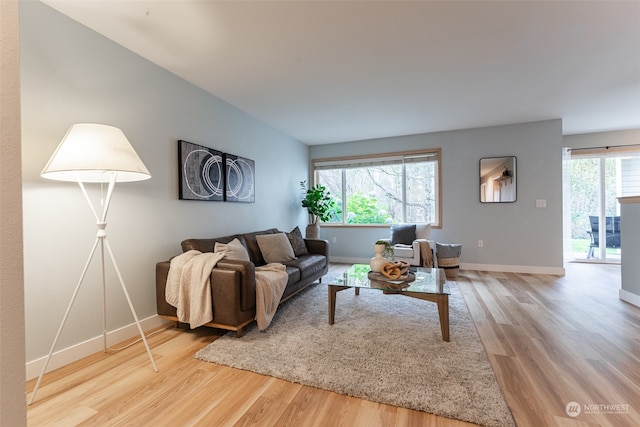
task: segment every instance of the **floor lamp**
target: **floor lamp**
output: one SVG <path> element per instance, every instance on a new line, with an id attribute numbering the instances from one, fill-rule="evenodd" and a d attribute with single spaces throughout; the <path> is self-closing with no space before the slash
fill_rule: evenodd
<path id="1" fill-rule="evenodd" d="M 107 239 L 106 228 L 106 218 L 112 195 L 116 182 L 129 182 L 149 179 L 151 175 L 121 130 L 108 125 L 82 123 L 71 126 L 58 147 L 41 173 L 42 178 L 54 180 L 77 182 L 95 217 L 98 229 L 96 239 L 53 342 L 32 394 L 29 404 L 33 403 L 41 381 L 51 358 L 56 345 L 98 246 L 100 247 L 103 297 L 103 341 L 105 353 L 107 348 L 106 311 L 105 248 L 111 260 L 150 360 L 154 371 L 158 372 L 157 367 Z M 108 183 L 106 198 L 103 204 L 102 216 L 99 216 L 85 188 L 85 183 Z"/>

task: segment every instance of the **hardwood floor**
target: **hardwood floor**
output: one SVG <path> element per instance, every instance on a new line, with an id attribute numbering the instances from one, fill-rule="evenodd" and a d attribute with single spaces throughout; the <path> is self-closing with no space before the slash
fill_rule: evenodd
<path id="1" fill-rule="evenodd" d="M 506 400 L 519 426 L 640 426 L 640 309 L 619 300 L 620 267 L 607 265 L 570 264 L 564 277 L 540 275 L 462 271 L 456 281 L 466 300 Z M 149 342 L 160 371 L 153 372 L 141 343 L 124 350 L 96 354 L 46 375 L 33 405 L 28 407 L 28 424 L 32 426 L 102 426 L 106 425 L 243 426 L 465 426 L 469 424 L 424 413 L 366 401 L 196 360 L 192 354 L 221 335 L 222 331 L 204 328 L 193 331 L 168 329 L 150 337 Z M 581 413 L 575 417 L 568 416 L 566 408 L 570 402 L 577 402 Z M 29 395 L 36 381 L 29 381 L 26 388 Z M 331 270 L 338 271 L 345 266 L 335 264 Z"/>

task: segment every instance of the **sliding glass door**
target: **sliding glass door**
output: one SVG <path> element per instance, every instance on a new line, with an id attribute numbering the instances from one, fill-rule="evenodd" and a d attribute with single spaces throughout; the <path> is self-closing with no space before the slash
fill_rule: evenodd
<path id="1" fill-rule="evenodd" d="M 565 248 L 566 261 L 601 262 L 620 263 L 622 232 L 620 221 L 620 207 L 616 197 L 640 194 L 640 151 L 627 149 L 585 149 L 583 150 L 571 150 L 570 171 L 566 175 L 570 180 L 570 202 L 566 205 L 570 210 L 570 219 L 564 223 L 570 225 L 570 239 L 565 239 L 570 248 Z"/>

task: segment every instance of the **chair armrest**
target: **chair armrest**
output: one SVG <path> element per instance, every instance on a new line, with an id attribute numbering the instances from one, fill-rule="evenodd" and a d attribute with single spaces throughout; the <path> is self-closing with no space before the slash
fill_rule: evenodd
<path id="1" fill-rule="evenodd" d="M 425 242 L 428 243 L 429 246 L 431 250 L 433 265 L 434 268 L 438 268 L 438 263 L 436 253 L 437 249 L 436 242 L 432 240 L 426 239 L 417 239 L 413 242 L 415 246 L 416 242 L 420 245 Z"/>

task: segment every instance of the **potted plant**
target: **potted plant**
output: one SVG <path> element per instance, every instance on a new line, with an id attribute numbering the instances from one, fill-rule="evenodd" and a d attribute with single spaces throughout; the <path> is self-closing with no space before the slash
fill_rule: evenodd
<path id="1" fill-rule="evenodd" d="M 335 202 L 329 191 L 322 184 L 317 184 L 308 188 L 306 180 L 300 183 L 301 189 L 305 191 L 304 196 L 301 202 L 302 206 L 307 209 L 309 216 L 309 226 L 307 226 L 306 235 L 307 238 L 319 238 L 319 226 L 318 221 L 327 222 L 337 213 L 337 207 Z"/>
<path id="2" fill-rule="evenodd" d="M 382 239 L 376 241 L 374 245 L 374 249 L 375 255 L 370 261 L 370 268 L 372 272 L 376 273 L 380 273 L 383 265 L 390 261 L 386 258 L 393 255 L 393 248 L 389 240 Z"/>
<path id="3" fill-rule="evenodd" d="M 382 251 L 382 256 L 386 258 L 389 257 L 393 258 L 394 252 L 394 250 L 390 240 L 386 239 L 380 239 L 382 240 L 377 240 L 375 243 L 376 247 L 377 245 L 381 245 L 385 248 Z"/>

